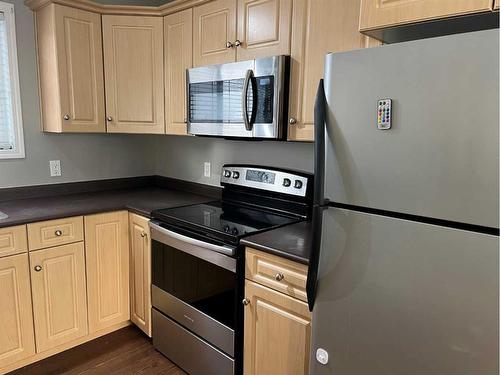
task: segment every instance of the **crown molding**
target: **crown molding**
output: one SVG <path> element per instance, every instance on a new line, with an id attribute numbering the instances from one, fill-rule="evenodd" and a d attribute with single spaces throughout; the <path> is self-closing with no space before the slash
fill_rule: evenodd
<path id="1" fill-rule="evenodd" d="M 175 0 L 160 6 L 113 5 L 100 4 L 90 0 L 25 0 L 23 3 L 33 11 L 35 11 L 50 4 L 57 4 L 79 9 L 107 15 L 131 15 L 154 16 L 163 16 L 180 11 L 208 2 L 209 0 Z"/>

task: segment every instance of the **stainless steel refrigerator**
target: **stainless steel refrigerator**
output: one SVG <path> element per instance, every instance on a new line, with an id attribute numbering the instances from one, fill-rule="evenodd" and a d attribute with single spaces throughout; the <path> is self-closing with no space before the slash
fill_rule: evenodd
<path id="1" fill-rule="evenodd" d="M 313 310 L 310 373 L 316 375 L 498 375 L 499 240 L 499 32 L 495 29 L 326 55 L 324 81 L 320 83 L 315 110 L 316 195 L 314 248 L 308 278 L 308 299 Z"/>

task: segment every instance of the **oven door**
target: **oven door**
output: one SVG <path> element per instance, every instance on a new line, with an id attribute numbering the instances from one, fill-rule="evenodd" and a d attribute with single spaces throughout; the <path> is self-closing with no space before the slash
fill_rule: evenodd
<path id="1" fill-rule="evenodd" d="M 288 74 L 288 59 L 285 55 L 273 57 L 211 66 L 188 69 L 188 133 L 196 135 L 234 137 L 279 138 L 286 136 L 282 124 L 284 120 L 285 90 L 285 81 Z"/>
<path id="2" fill-rule="evenodd" d="M 200 238 L 193 234 L 167 228 L 151 221 L 152 255 L 152 301 L 153 307 L 230 356 L 234 358 L 235 332 L 238 308 L 237 301 L 238 283 L 236 271 L 237 265 L 236 259 L 225 254 L 234 254 L 236 248 Z M 153 331 L 153 337 L 158 333 Z"/>

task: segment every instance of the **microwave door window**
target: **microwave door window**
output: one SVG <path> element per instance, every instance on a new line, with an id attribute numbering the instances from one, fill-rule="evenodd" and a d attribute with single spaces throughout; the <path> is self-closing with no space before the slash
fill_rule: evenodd
<path id="1" fill-rule="evenodd" d="M 243 124 L 243 116 L 242 97 L 243 93 L 244 79 L 229 80 L 197 83 L 193 83 L 189 85 L 189 92 L 190 98 L 189 102 L 190 122 L 195 123 L 208 123 Z M 252 119 L 254 123 L 273 123 L 274 76 L 266 76 L 264 77 L 255 77 L 253 84 L 248 86 L 247 99 L 248 117 Z M 256 88 L 256 96 L 253 91 Z"/>

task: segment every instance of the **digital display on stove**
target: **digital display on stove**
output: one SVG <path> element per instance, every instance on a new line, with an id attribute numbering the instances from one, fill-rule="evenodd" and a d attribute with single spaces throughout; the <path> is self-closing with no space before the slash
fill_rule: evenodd
<path id="1" fill-rule="evenodd" d="M 246 180 L 251 181 L 259 182 L 263 183 L 274 184 L 276 175 L 274 174 L 276 173 L 254 170 L 247 170 L 246 175 Z"/>

